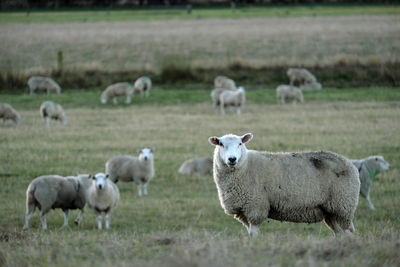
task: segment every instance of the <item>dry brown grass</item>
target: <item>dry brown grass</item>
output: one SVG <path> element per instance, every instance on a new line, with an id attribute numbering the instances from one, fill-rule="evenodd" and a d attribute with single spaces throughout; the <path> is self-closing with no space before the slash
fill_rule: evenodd
<path id="1" fill-rule="evenodd" d="M 192 21 L 167 21 L 96 23 L 76 23 L 54 24 L 47 23 L 25 24 L 0 24 L 0 35 L 2 40 L 0 46 L 0 70 L 26 71 L 31 72 L 50 69 L 56 66 L 56 56 L 58 49 L 64 52 L 65 64 L 66 68 L 82 68 L 112 70 L 159 70 L 164 65 L 176 63 L 180 65 L 185 64 L 191 67 L 225 67 L 234 62 L 255 67 L 281 65 L 322 65 L 340 62 L 353 62 L 378 63 L 400 61 L 400 47 L 394 44 L 400 43 L 400 25 L 398 16 L 350 16 L 346 17 L 284 18 L 221 20 L 216 19 Z"/>

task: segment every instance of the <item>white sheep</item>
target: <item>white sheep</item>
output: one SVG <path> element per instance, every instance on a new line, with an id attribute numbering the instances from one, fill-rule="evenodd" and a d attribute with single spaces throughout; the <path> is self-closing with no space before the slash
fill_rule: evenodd
<path id="1" fill-rule="evenodd" d="M 13 121 L 14 124 L 17 125 L 20 123 L 21 118 L 19 114 L 12 106 L 7 103 L 0 103 L 0 118 L 3 119 L 3 126 L 5 125 L 7 120 L 9 120 Z"/>
<path id="2" fill-rule="evenodd" d="M 116 184 L 119 180 L 126 182 L 135 182 L 138 187 L 138 195 L 140 196 L 148 194 L 147 187 L 149 182 L 154 176 L 154 167 L 153 150 L 149 148 L 145 148 L 140 150 L 139 157 L 135 157 L 127 155 L 125 156 L 116 156 L 108 160 L 106 163 L 105 173 L 110 175 L 110 179 Z"/>
<path id="3" fill-rule="evenodd" d="M 126 98 L 125 104 L 130 104 L 132 95 L 133 95 L 134 89 L 130 83 L 126 82 L 119 82 L 121 83 L 116 83 L 109 86 L 105 89 L 101 95 L 101 96 L 100 100 L 102 104 L 106 104 L 108 101 L 112 99 L 113 103 L 116 104 L 118 103 L 117 97 L 123 96 L 127 97 Z"/>
<path id="4" fill-rule="evenodd" d="M 220 107 L 220 111 L 222 115 L 225 115 L 225 108 L 228 107 L 237 107 L 237 114 L 241 114 L 241 110 L 244 108 L 245 100 L 245 91 L 243 87 L 239 87 L 236 91 L 228 90 L 223 91 L 220 95 L 219 99 Z"/>
<path id="5" fill-rule="evenodd" d="M 356 160 L 351 160 L 354 165 L 355 165 L 359 172 L 360 183 L 361 183 L 360 189 L 360 193 L 366 200 L 371 210 L 376 210 L 370 199 L 370 194 L 369 196 L 370 188 L 371 184 L 376 175 L 381 172 L 388 171 L 390 167 L 389 163 L 384 160 L 383 156 L 376 155 L 372 156 L 362 159 Z"/>
<path id="6" fill-rule="evenodd" d="M 40 109 L 40 115 L 44 118 L 45 124 L 46 126 L 50 126 L 51 119 L 52 120 L 59 121 L 64 125 L 68 124 L 67 123 L 67 118 L 63 109 L 62 106 L 51 101 L 46 101 L 41 104 Z"/>
<path id="7" fill-rule="evenodd" d="M 214 87 L 217 88 L 222 88 L 232 90 L 237 90 L 235 82 L 231 79 L 227 77 L 223 76 L 217 76 L 214 80 Z"/>
<path id="8" fill-rule="evenodd" d="M 291 100 L 293 104 L 299 103 L 303 103 L 304 99 L 302 91 L 298 88 L 290 85 L 281 85 L 276 88 L 276 91 L 278 104 L 285 104 L 286 100 L 289 101 Z"/>
<path id="9" fill-rule="evenodd" d="M 317 82 L 317 81 L 314 75 L 306 69 L 302 68 L 289 68 L 287 72 L 287 76 L 288 76 L 290 81 L 290 85 L 295 86 L 300 86 L 304 84 L 309 84 Z"/>
<path id="10" fill-rule="evenodd" d="M 140 93 L 143 98 L 143 96 L 148 97 L 149 95 L 149 91 L 151 90 L 152 84 L 150 77 L 142 76 L 135 81 L 134 86 L 134 93 Z"/>
<path id="11" fill-rule="evenodd" d="M 45 215 L 52 209 L 58 208 L 63 210 L 64 214 L 64 223 L 62 227 L 68 227 L 69 210 L 74 209 L 80 209 L 80 213 L 75 221 L 75 224 L 79 225 L 83 219 L 84 209 L 86 202 L 86 190 L 90 185 L 88 178 L 81 175 L 77 177 L 71 176 L 64 177 L 56 175 L 49 175 L 47 176 L 41 176 L 34 179 L 29 185 L 26 192 L 26 214 L 25 223 L 23 229 L 28 229 L 30 218 L 34 215 L 36 207 L 38 207 L 40 211 L 40 218 L 43 230 L 47 230 L 47 225 Z"/>
<path id="12" fill-rule="evenodd" d="M 301 84 L 299 88 L 303 91 L 307 91 L 320 90 L 322 89 L 322 85 L 318 82 L 314 82 L 312 83 L 307 83 L 302 85 Z"/>
<path id="13" fill-rule="evenodd" d="M 215 146 L 213 164 L 213 174 L 222 208 L 227 214 L 232 215 L 246 226 L 251 237 L 255 237 L 258 233 L 260 225 L 268 218 L 283 221 L 313 223 L 324 220 L 335 234 L 347 233 L 352 234 L 355 230 L 352 220 L 357 207 L 360 187 L 360 183 L 357 170 L 351 161 L 335 153 L 322 151 L 318 152 L 274 153 L 249 150 L 245 146 L 254 136 L 249 133 L 239 137 L 231 134 L 220 137 L 209 137 L 209 143 Z"/>
<path id="14" fill-rule="evenodd" d="M 199 158 L 195 158 L 187 160 L 182 164 L 178 171 L 179 174 L 184 175 L 194 175 L 192 174 L 203 175 L 212 174 L 213 162 L 212 158 L 206 157 L 197 157 Z"/>
<path id="15" fill-rule="evenodd" d="M 95 175 L 89 175 L 89 177 L 92 181 L 92 185 L 88 188 L 87 193 L 87 203 L 90 208 L 94 211 L 97 217 L 98 229 L 102 229 L 102 213 L 105 213 L 105 228 L 108 229 L 110 228 L 110 221 L 111 213 L 116 207 L 119 201 L 120 197 L 119 189 L 109 178 L 109 176 L 102 173 L 98 173 Z"/>
<path id="16" fill-rule="evenodd" d="M 44 91 L 48 94 L 53 93 L 60 94 L 61 92 L 61 87 L 52 79 L 48 77 L 38 76 L 33 76 L 29 78 L 27 83 L 30 90 L 30 95 L 33 95 L 35 92 Z"/>
<path id="17" fill-rule="evenodd" d="M 222 92 L 226 91 L 231 89 L 221 88 L 216 88 L 211 91 L 211 98 L 213 102 L 213 107 L 215 112 L 219 112 L 220 108 L 220 99 L 219 99 Z M 236 89 L 234 90 L 230 90 L 232 91 L 236 91 Z"/>

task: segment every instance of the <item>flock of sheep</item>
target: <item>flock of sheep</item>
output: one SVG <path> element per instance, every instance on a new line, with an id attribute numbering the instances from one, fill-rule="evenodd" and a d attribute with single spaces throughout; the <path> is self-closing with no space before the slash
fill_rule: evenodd
<path id="1" fill-rule="evenodd" d="M 215 146 L 213 159 L 205 157 L 186 160 L 177 171 L 183 175 L 213 175 L 221 205 L 226 214 L 232 215 L 246 227 L 251 237 L 257 236 L 261 224 L 268 218 L 283 221 L 310 223 L 324 221 L 335 234 L 354 233 L 355 229 L 352 221 L 357 207 L 359 194 L 365 197 L 371 209 L 375 209 L 369 197 L 370 184 L 377 173 L 389 170 L 389 165 L 382 156 L 373 156 L 359 160 L 350 160 L 338 154 L 323 151 L 312 152 L 273 153 L 248 150 L 245 145 L 252 140 L 253 134 L 249 133 L 242 136 L 229 134 L 221 137 L 209 137 L 209 143 Z M 117 206 L 120 196 L 116 182 L 121 181 L 137 183 L 139 197 L 148 194 L 147 187 L 155 174 L 153 152 L 149 147 L 139 151 L 139 156 L 116 156 L 105 162 L 105 172 L 94 175 L 83 175 L 63 177 L 55 175 L 38 177 L 30 183 L 26 192 L 26 215 L 24 229 L 29 228 L 29 222 L 37 207 L 39 208 L 42 228 L 47 229 L 45 216 L 51 209 L 60 208 L 64 213 L 64 226 L 68 226 L 69 209 L 81 209 L 80 213 L 75 221 L 78 226 L 81 222 L 86 204 L 92 209 L 97 216 L 98 229 L 102 229 L 103 213 L 106 230 L 110 227 L 110 214 Z M 214 89 L 211 93 L 214 110 L 224 115 L 227 108 L 236 108 L 236 113 L 240 115 L 245 103 L 245 89 L 237 86 L 232 79 L 222 76 L 217 76 L 214 81 Z M 318 90 L 323 87 L 310 72 L 304 69 L 290 68 L 287 72 L 291 85 L 281 85 L 276 88 L 278 104 L 283 104 L 287 101 L 303 103 L 303 90 Z M 117 97 L 124 96 L 128 105 L 134 93 L 147 97 L 152 85 L 151 80 L 147 77 L 139 77 L 133 86 L 129 83 L 118 83 L 108 86 L 101 95 L 100 102 L 104 104 L 110 101 L 117 105 Z M 40 91 L 61 94 L 61 87 L 53 80 L 46 77 L 34 76 L 27 81 L 31 94 Z M 46 100 L 40 107 L 40 113 L 48 126 L 52 119 L 67 124 L 67 119 L 61 105 Z M 0 117 L 3 121 L 12 120 L 16 125 L 21 121 L 20 115 L 8 104 L 0 102 Z"/>

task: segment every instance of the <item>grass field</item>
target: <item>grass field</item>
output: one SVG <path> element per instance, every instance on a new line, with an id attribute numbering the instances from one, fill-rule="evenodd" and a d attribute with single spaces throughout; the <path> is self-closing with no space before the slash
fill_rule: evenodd
<path id="1" fill-rule="evenodd" d="M 0 207 L 0 264 L 8 266 L 69 266 L 77 264 L 84 266 L 133 266 L 213 266 L 308 265 L 394 266 L 399 264 L 400 216 L 399 198 L 400 126 L 400 90 L 393 88 L 330 89 L 306 93 L 304 105 L 277 106 L 273 90 L 253 90 L 247 93 L 248 100 L 242 116 L 229 115 L 222 117 L 213 113 L 207 90 L 154 90 L 148 99 L 135 99 L 132 105 L 99 105 L 99 92 L 68 92 L 59 96 L 1 95 L 2 100 L 11 103 L 22 114 L 22 123 L 17 127 L 0 127 L 0 179 L 2 183 L 0 191 L 3 201 Z M 213 135 L 220 136 L 229 132 L 240 134 L 251 131 L 255 137 L 248 145 L 249 149 L 276 151 L 331 150 L 353 159 L 381 153 L 391 164 L 391 170 L 378 176 L 372 185 L 371 198 L 377 208 L 375 212 L 369 210 L 362 198 L 355 216 L 356 238 L 335 238 L 323 223 L 311 224 L 282 223 L 271 220 L 263 224 L 260 237 L 251 243 L 243 226 L 232 218 L 224 214 L 219 204 L 216 189 L 211 176 L 197 177 L 183 177 L 176 174 L 182 161 L 195 156 L 211 156 L 213 151 L 206 138 Z M 149 197 L 138 198 L 135 186 L 129 183 L 119 183 L 121 202 L 112 217 L 111 230 L 102 232 L 96 230 L 95 216 L 88 210 L 80 230 L 71 224 L 71 228 L 60 230 L 63 219 L 61 211 L 53 211 L 47 216 L 49 231 L 41 232 L 38 216 L 32 218 L 30 231 L 22 231 L 26 187 L 34 177 L 45 174 L 71 175 L 104 171 L 104 164 L 109 157 L 119 154 L 134 154 L 141 147 L 154 147 L 156 176 L 149 186 Z M 38 107 L 44 99 L 51 99 L 64 104 L 69 121 L 68 127 L 56 126 L 46 129 L 38 113 Z"/>

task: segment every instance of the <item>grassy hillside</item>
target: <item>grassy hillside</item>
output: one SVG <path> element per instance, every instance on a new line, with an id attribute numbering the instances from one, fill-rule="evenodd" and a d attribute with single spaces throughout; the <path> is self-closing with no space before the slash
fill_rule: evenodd
<path id="1" fill-rule="evenodd" d="M 99 92 L 68 92 L 59 96 L 2 95 L 1 99 L 12 104 L 22 115 L 21 126 L 0 127 L 0 179 L 2 183 L 0 193 L 4 201 L 0 205 L 0 262 L 7 266 L 57 265 L 104 266 L 114 265 L 123 266 L 196 266 L 325 265 L 329 266 L 394 265 L 399 263 L 398 247 L 400 218 L 399 198 L 400 126 L 400 97 L 398 89 L 385 88 L 349 89 L 344 90 L 332 89 L 306 93 L 304 105 L 275 105 L 274 90 L 255 90 L 248 92 L 248 100 L 242 116 L 230 114 L 224 117 L 213 113 L 208 91 L 154 90 L 148 99 L 135 99 L 132 105 L 99 105 Z M 218 200 L 215 186 L 211 176 L 197 177 L 183 177 L 176 173 L 183 160 L 198 156 L 211 156 L 214 148 L 207 143 L 207 137 L 214 135 L 220 136 L 230 132 L 238 134 L 253 132 L 255 138 L 246 146 L 250 149 L 275 151 L 332 150 L 353 159 L 381 153 L 391 165 L 391 171 L 379 174 L 372 184 L 371 199 L 377 208 L 375 212 L 370 211 L 364 199 L 360 199 L 355 219 L 356 238 L 334 238 L 324 223 L 308 224 L 283 223 L 271 220 L 263 224 L 260 237 L 251 243 L 243 226 L 231 217 L 224 214 Z M 96 231 L 96 221 L 93 212 L 88 210 L 80 229 L 71 224 L 76 212 L 72 212 L 70 229 L 59 229 L 63 220 L 62 211 L 53 211 L 47 216 L 49 231 L 42 232 L 37 214 L 32 220 L 30 231 L 22 231 L 25 209 L 25 189 L 34 177 L 45 174 L 71 175 L 104 171 L 106 159 L 119 154 L 137 154 L 137 150 L 144 147 L 154 147 L 156 176 L 149 186 L 149 197 L 138 198 L 136 187 L 131 183 L 119 183 L 121 202 L 113 214 L 110 231 Z M 38 112 L 38 106 L 46 98 L 64 104 L 70 125 L 45 128 Z"/>

